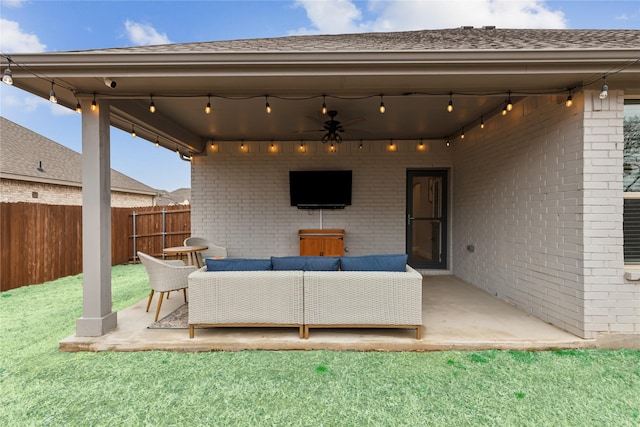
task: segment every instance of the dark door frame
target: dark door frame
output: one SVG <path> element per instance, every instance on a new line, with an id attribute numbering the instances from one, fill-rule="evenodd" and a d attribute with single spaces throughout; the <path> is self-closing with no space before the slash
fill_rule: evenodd
<path id="1" fill-rule="evenodd" d="M 409 263 L 413 268 L 428 269 L 446 269 L 448 265 L 448 239 L 449 235 L 448 222 L 448 217 L 449 173 L 449 169 L 440 168 L 427 169 L 407 169 L 406 182 L 406 250 L 409 257 Z M 431 177 L 438 177 L 442 179 L 441 200 L 441 215 L 433 217 L 420 217 L 416 218 L 412 217 L 413 197 L 413 178 L 422 176 Z M 441 227 L 440 255 L 439 260 L 431 262 L 421 262 L 412 259 L 412 247 L 413 243 L 412 232 L 413 223 L 416 221 L 440 221 Z"/>

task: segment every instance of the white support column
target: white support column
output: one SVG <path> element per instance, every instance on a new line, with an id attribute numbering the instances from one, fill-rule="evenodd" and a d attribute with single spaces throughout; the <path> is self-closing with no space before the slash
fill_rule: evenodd
<path id="1" fill-rule="evenodd" d="M 110 107 L 108 101 L 101 100 L 93 112 L 90 107 L 92 98 L 82 98 L 82 157 L 83 205 L 83 313 L 81 318 L 77 319 L 76 328 L 76 336 L 100 336 L 115 328 L 117 324 L 117 313 L 112 312 L 111 273 L 111 250 L 110 163 Z"/>

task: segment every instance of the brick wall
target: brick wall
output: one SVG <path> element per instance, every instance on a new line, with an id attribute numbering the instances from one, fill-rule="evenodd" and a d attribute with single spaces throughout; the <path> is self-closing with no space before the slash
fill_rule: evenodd
<path id="1" fill-rule="evenodd" d="M 353 185 L 352 204 L 343 210 L 322 210 L 322 228 L 342 228 L 346 230 L 345 245 L 351 255 L 379 253 L 405 252 L 405 193 L 406 169 L 411 168 L 450 168 L 450 153 L 442 142 L 424 143 L 426 150 L 418 150 L 418 142 L 400 141 L 395 152 L 388 151 L 389 142 L 364 142 L 361 150 L 358 142 L 349 141 L 338 145 L 336 152 L 329 152 L 329 147 L 318 142 L 305 143 L 305 152 L 300 152 L 298 142 L 276 143 L 277 152 L 270 152 L 270 143 L 245 142 L 248 152 L 240 152 L 240 143 L 220 143 L 205 156 L 195 157 L 192 166 L 192 234 L 204 236 L 228 249 L 230 256 L 243 257 L 260 257 L 294 255 L 299 253 L 298 229 L 321 228 L 320 210 L 300 210 L 290 205 L 288 171 L 296 170 L 349 169 L 353 171 Z"/>
<path id="2" fill-rule="evenodd" d="M 597 91 L 588 91 L 585 96 L 584 121 L 585 136 L 584 141 L 585 152 L 584 165 L 584 218 L 585 222 L 584 237 L 584 278 L 585 328 L 588 336 L 596 336 L 600 333 L 631 333 L 640 334 L 640 285 L 636 282 L 624 282 L 623 232 L 622 226 L 623 204 L 622 166 L 623 162 L 623 117 L 624 95 L 623 91 L 610 91 L 608 99 L 600 100 Z"/>
<path id="3" fill-rule="evenodd" d="M 6 202 L 20 202 L 39 203 L 55 205 L 82 205 L 82 191 L 81 187 L 57 185 L 51 184 L 2 179 L 0 182 L 0 189 L 1 201 Z M 152 206 L 154 202 L 154 197 L 132 193 L 112 192 L 111 197 L 111 207 L 131 207 Z"/>
<path id="4" fill-rule="evenodd" d="M 584 335 L 582 254 L 583 248 L 581 213 L 582 137 L 583 97 L 576 93 L 573 107 L 567 109 L 560 97 L 530 97 L 518 102 L 507 116 L 496 116 L 487 121 L 485 129 L 474 129 L 463 142 L 457 143 L 455 148 L 454 221 L 454 274 L 536 316 L 578 335 Z M 467 243 L 476 246 L 473 253 L 466 251 Z"/>

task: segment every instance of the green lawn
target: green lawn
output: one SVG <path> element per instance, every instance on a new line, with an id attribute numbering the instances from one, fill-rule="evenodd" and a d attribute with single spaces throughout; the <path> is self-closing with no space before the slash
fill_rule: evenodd
<path id="1" fill-rule="evenodd" d="M 0 425 L 5 426 L 252 426 L 274 425 L 341 426 L 431 425 L 436 426 L 492 425 L 502 426 L 640 426 L 640 351 L 585 351 L 520 352 L 510 351 L 401 353 L 307 351 L 261 351 L 194 353 L 156 352 L 120 353 L 58 353 L 58 341 L 74 333 L 75 321 L 81 314 L 81 276 L 74 276 L 41 285 L 27 287 L 0 294 Z M 117 311 L 146 297 L 148 290 L 144 270 L 139 265 L 113 267 L 114 306 Z"/>

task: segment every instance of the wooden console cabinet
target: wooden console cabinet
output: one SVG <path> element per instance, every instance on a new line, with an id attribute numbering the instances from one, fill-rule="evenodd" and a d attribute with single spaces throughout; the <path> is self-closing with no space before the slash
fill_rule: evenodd
<path id="1" fill-rule="evenodd" d="M 300 256 L 344 256 L 344 239 L 345 231 L 341 229 L 306 229 L 304 230 L 299 230 L 300 248 Z"/>

